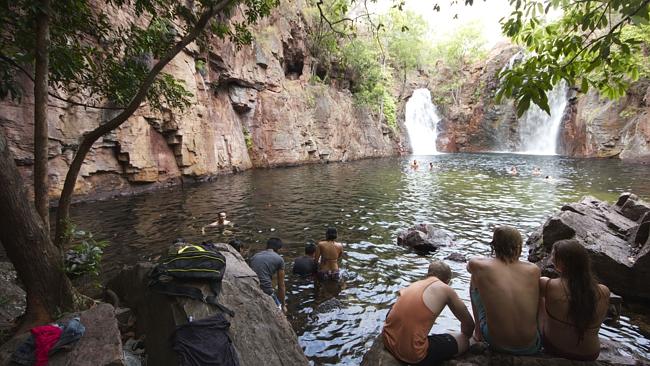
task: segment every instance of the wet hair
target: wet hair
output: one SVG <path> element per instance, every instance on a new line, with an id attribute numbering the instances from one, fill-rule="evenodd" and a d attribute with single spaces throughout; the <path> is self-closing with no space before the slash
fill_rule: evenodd
<path id="1" fill-rule="evenodd" d="M 447 284 L 450 282 L 452 275 L 451 269 L 447 264 L 440 260 L 434 260 L 429 264 L 428 269 L 427 276 L 435 276 L 443 282 Z"/>
<path id="2" fill-rule="evenodd" d="M 228 216 L 227 215 L 225 211 L 220 212 L 218 213 L 218 217 L 221 218 L 222 216 L 222 214 L 224 218 Z"/>
<path id="3" fill-rule="evenodd" d="M 598 284 L 591 268 L 591 261 L 586 249 L 575 239 L 561 240 L 554 243 L 553 247 L 554 263 L 561 263 L 563 267 L 561 275 L 561 278 L 565 279 L 568 285 L 568 300 L 569 304 L 568 317 L 575 326 L 578 334 L 578 343 L 581 342 L 586 331 L 594 321 L 596 317 L 598 294 Z"/>
<path id="4" fill-rule="evenodd" d="M 326 240 L 335 240 L 337 237 L 337 232 L 336 228 L 332 227 L 331 227 L 326 230 Z"/>
<path id="5" fill-rule="evenodd" d="M 510 226 L 499 226 L 494 231 L 492 240 L 490 244 L 494 255 L 499 259 L 507 263 L 511 263 L 517 261 L 522 251 L 523 240 L 518 230 Z"/>
<path id="6" fill-rule="evenodd" d="M 305 254 L 308 255 L 312 255 L 315 253 L 316 249 L 316 244 L 312 241 L 310 241 L 306 243 L 305 248 Z"/>
<path id="7" fill-rule="evenodd" d="M 267 249 L 271 249 L 275 251 L 279 250 L 283 245 L 283 243 L 281 239 L 274 237 L 267 239 Z"/>
<path id="8" fill-rule="evenodd" d="M 227 243 L 231 246 L 236 250 L 239 252 L 241 251 L 242 244 L 241 240 L 235 238 L 233 239 L 232 239 Z"/>

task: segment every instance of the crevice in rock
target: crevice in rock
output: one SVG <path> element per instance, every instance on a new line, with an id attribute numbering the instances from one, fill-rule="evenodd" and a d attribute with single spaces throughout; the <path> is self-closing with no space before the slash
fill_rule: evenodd
<path id="1" fill-rule="evenodd" d="M 299 79 L 302 74 L 304 65 L 304 61 L 305 57 L 301 48 L 293 47 L 287 43 L 283 41 L 283 55 L 284 53 L 283 65 L 285 77 L 290 80 L 295 80 Z"/>

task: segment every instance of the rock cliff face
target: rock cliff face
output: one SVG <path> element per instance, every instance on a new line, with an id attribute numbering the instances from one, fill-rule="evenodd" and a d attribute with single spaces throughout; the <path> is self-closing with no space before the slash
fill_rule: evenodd
<path id="1" fill-rule="evenodd" d="M 214 40 L 207 54 L 199 52 L 195 46 L 190 47 L 176 57 L 165 70 L 184 82 L 193 97 L 192 106 L 186 110 L 154 113 L 143 107 L 119 129 L 105 136 L 96 143 L 83 166 L 76 187 L 76 194 L 129 193 L 187 179 L 202 179 L 219 174 L 253 168 L 393 155 L 397 150 L 391 131 L 368 112 L 356 107 L 349 91 L 323 85 L 309 85 L 312 60 L 306 46 L 307 25 L 301 11 L 306 6 L 302 1 L 285 0 L 271 15 L 256 26 L 254 43 L 239 50 L 229 41 Z M 50 98 L 48 121 L 50 134 L 50 197 L 59 195 L 69 165 L 82 135 L 110 117 L 113 111 L 78 107 Z M 0 127 L 5 130 L 22 173 L 30 185 L 33 160 L 33 96 L 29 92 L 32 86 L 26 79 L 23 86 L 27 92 L 20 103 L 5 101 L 0 104 Z M 119 24 L 133 15 L 125 12 L 118 12 L 111 18 Z M 235 13 L 234 20 L 243 15 Z"/>
<path id="2" fill-rule="evenodd" d="M 570 107 L 561 129 L 560 142 L 561 154 L 579 157 L 617 157 L 622 159 L 650 161 L 650 80 L 643 80 L 634 84 L 623 98 L 617 101 L 613 101 L 603 98 L 596 92 L 592 91 L 571 100 Z"/>

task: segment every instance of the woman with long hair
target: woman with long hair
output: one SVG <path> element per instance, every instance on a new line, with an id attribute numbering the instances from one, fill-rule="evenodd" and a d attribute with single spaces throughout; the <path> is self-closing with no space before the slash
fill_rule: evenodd
<path id="1" fill-rule="evenodd" d="M 605 285 L 598 284 L 592 272 L 590 259 L 585 248 L 575 240 L 562 240 L 553 244 L 552 259 L 556 269 L 561 274 L 558 279 L 540 278 L 540 295 L 539 318 L 544 348 L 547 353 L 568 359 L 584 361 L 592 361 L 598 358 L 600 350 L 598 332 L 607 312 L 609 301 L 610 291 Z"/>

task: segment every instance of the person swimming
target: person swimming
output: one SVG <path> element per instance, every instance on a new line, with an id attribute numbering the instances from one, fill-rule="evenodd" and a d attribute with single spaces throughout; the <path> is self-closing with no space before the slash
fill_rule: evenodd
<path id="1" fill-rule="evenodd" d="M 411 167 L 413 170 L 417 170 L 419 168 L 419 164 L 417 160 L 415 159 L 414 158 L 412 165 L 411 163 Z"/>
<path id="2" fill-rule="evenodd" d="M 213 227 L 222 228 L 229 227 L 233 227 L 234 225 L 231 221 L 227 220 L 227 216 L 226 212 L 220 212 L 218 215 L 218 220 L 202 227 L 201 229 L 202 233 L 202 235 L 205 235 L 205 228 L 208 227 L 212 228 Z"/>
<path id="3" fill-rule="evenodd" d="M 433 162 L 429 162 L 429 169 L 431 172 L 434 168 L 434 166 Z"/>
<path id="4" fill-rule="evenodd" d="M 514 176 L 517 175 L 518 175 L 518 171 L 516 167 L 516 166 L 513 165 L 510 169 L 509 172 L 509 174 Z"/>
<path id="5" fill-rule="evenodd" d="M 535 176 L 540 176 L 542 173 L 540 168 L 538 167 L 534 167 L 532 171 L 532 175 Z"/>
<path id="6" fill-rule="evenodd" d="M 319 265 L 318 272 L 318 278 L 322 280 L 330 280 L 337 281 L 341 278 L 338 263 L 338 261 L 341 257 L 343 253 L 343 248 L 341 244 L 335 241 L 337 238 L 337 229 L 331 227 L 326 230 L 326 238 L 324 241 L 320 241 L 317 245 L 316 252 L 314 258 Z"/>

